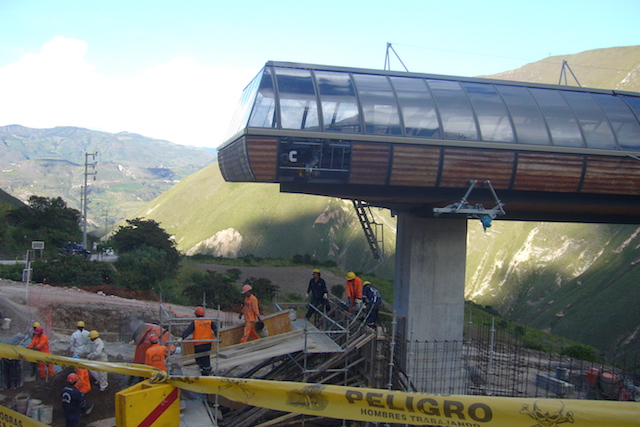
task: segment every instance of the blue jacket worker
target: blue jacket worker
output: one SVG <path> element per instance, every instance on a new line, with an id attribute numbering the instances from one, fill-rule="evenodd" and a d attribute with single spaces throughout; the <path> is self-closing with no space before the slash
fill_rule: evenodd
<path id="1" fill-rule="evenodd" d="M 375 324 L 377 320 L 379 309 L 382 303 L 381 295 L 377 289 L 371 285 L 370 281 L 365 281 L 363 284 L 363 292 L 362 290 L 363 299 L 366 304 L 366 311 L 367 315 L 365 320 L 365 324 L 370 327 L 375 328 Z"/>
<path id="2" fill-rule="evenodd" d="M 89 414 L 93 408 L 94 405 L 85 400 L 84 395 L 75 387 L 75 383 L 80 379 L 76 373 L 70 373 L 67 377 L 68 384 L 61 390 L 62 407 L 66 423 L 66 427 L 75 427 L 79 426 L 80 416 L 84 414 Z"/>
<path id="3" fill-rule="evenodd" d="M 325 281 L 320 277 L 321 273 L 319 269 L 314 269 L 307 290 L 307 298 L 311 293 L 311 298 L 307 314 L 306 313 L 305 319 L 309 319 L 315 311 L 313 307 L 317 307 L 321 305 L 328 311 L 330 307 L 328 299 L 328 293 Z"/>

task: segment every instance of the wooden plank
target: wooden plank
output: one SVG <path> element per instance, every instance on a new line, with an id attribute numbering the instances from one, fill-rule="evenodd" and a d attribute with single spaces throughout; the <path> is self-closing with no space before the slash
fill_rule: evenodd
<path id="1" fill-rule="evenodd" d="M 252 171 L 258 181 L 275 183 L 276 181 L 278 142 L 278 138 L 263 138 L 247 137 L 247 151 Z"/>
<path id="2" fill-rule="evenodd" d="M 389 144 L 359 143 L 354 142 L 352 146 L 352 152 L 349 183 L 354 184 L 381 185 L 386 184 L 388 170 L 390 158 L 390 148 Z"/>
<path id="3" fill-rule="evenodd" d="M 581 193 L 612 194 L 637 195 L 640 194 L 640 161 L 635 159 L 627 158 L 588 157 L 586 171 Z"/>
<path id="4" fill-rule="evenodd" d="M 435 187 L 436 183 L 440 160 L 440 147 L 398 145 L 393 148 L 393 159 L 389 184 L 399 186 Z"/>
<path id="5" fill-rule="evenodd" d="M 440 182 L 440 187 L 459 188 L 469 188 L 469 180 L 476 180 L 480 183 L 486 180 L 490 180 L 492 185 L 496 189 L 509 189 L 514 166 L 515 153 L 506 151 L 451 148 L 444 148 L 442 175 Z"/>

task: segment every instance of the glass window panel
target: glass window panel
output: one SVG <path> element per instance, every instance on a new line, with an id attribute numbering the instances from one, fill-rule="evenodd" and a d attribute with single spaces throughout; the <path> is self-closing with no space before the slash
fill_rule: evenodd
<path id="1" fill-rule="evenodd" d="M 256 98 L 249 122 L 249 127 L 276 128 L 277 126 L 275 115 L 275 97 L 271 72 L 270 68 L 265 68 L 264 72 Z"/>
<path id="2" fill-rule="evenodd" d="M 230 138 L 247 125 L 248 120 L 258 87 L 262 77 L 263 71 L 261 71 L 244 90 L 234 113 L 234 115 L 229 127 L 225 140 Z"/>
<path id="3" fill-rule="evenodd" d="M 594 96 L 605 112 L 612 126 L 621 149 L 625 149 L 640 150 L 640 125 L 637 119 L 629 107 L 620 97 L 616 96 L 601 94 L 594 94 Z"/>
<path id="4" fill-rule="evenodd" d="M 505 104 L 495 88 L 491 84 L 479 83 L 461 82 L 469 97 L 479 123 L 481 136 L 483 141 L 515 142 L 515 137 Z"/>
<path id="5" fill-rule="evenodd" d="M 545 122 L 539 108 L 526 88 L 506 85 L 495 85 L 506 104 L 512 119 L 515 130 L 517 142 L 521 144 L 546 145 L 550 145 L 550 141 Z"/>
<path id="6" fill-rule="evenodd" d="M 281 125 L 283 129 L 296 129 L 319 130 L 319 123 L 317 103 L 312 79 L 310 71 L 306 70 L 286 68 L 274 68 L 277 82 L 280 106 L 280 115 Z"/>
<path id="7" fill-rule="evenodd" d="M 315 71 L 316 80 L 320 96 L 323 119 L 323 130 L 331 132 L 342 132 L 361 133 L 360 118 L 355 93 L 349 75 L 345 73 L 335 72 Z"/>
<path id="8" fill-rule="evenodd" d="M 378 75 L 352 74 L 353 76 L 363 114 L 365 129 L 365 133 L 369 134 L 388 135 L 402 135 L 398 110 L 394 94 L 390 85 L 386 77 Z"/>
<path id="9" fill-rule="evenodd" d="M 399 77 L 391 77 L 390 79 L 396 92 L 404 123 L 406 136 L 424 137 L 431 138 L 441 138 L 441 134 L 435 105 L 428 87 L 423 79 Z"/>
<path id="10" fill-rule="evenodd" d="M 624 96 L 622 96 L 622 99 L 625 100 L 635 114 L 636 118 L 636 120 L 640 119 L 640 97 Z M 638 146 L 640 142 L 636 140 L 635 144 L 631 144 L 634 148 Z"/>
<path id="11" fill-rule="evenodd" d="M 546 89 L 530 88 L 530 91 L 537 102 L 544 116 L 549 130 L 551 134 L 553 145 L 575 147 L 584 147 L 585 145 L 575 115 L 565 100 L 557 90 Z"/>
<path id="12" fill-rule="evenodd" d="M 562 94 L 569 104 L 577 116 L 588 148 L 607 149 L 617 149 L 617 144 L 607 118 L 602 109 L 590 93 L 566 91 L 562 91 Z"/>
<path id="13" fill-rule="evenodd" d="M 466 140 L 478 140 L 478 133 L 470 104 L 466 95 L 458 82 L 437 80 L 427 80 L 429 86 L 433 94 L 442 121 L 443 131 L 443 136 L 445 139 Z"/>

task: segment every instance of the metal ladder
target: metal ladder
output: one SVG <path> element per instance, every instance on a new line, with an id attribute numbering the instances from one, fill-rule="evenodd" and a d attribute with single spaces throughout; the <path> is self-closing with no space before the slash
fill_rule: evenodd
<path id="1" fill-rule="evenodd" d="M 370 205 L 365 202 L 357 200 L 352 200 L 355 210 L 373 255 L 376 260 L 380 261 L 384 260 L 384 241 L 383 224 L 377 223 L 374 221 Z M 377 238 L 377 233 L 381 235 L 380 239 Z"/>

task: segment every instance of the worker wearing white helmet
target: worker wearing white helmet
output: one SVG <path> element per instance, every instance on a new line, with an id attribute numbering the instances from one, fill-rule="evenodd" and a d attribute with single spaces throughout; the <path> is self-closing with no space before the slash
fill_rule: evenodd
<path id="1" fill-rule="evenodd" d="M 255 329 L 255 324 L 257 320 L 260 320 L 259 303 L 258 299 L 253 294 L 251 285 L 245 284 L 242 288 L 241 293 L 245 295 L 244 303 L 240 317 L 244 316 L 245 322 L 244 334 L 240 342 L 243 343 L 252 340 L 256 340 L 260 338 Z"/>
<path id="2" fill-rule="evenodd" d="M 83 354 L 89 353 L 91 350 L 91 342 L 89 338 L 89 331 L 86 330 L 84 321 L 77 321 L 77 330 L 73 332 L 71 336 L 69 341 L 68 350 L 72 352 L 72 356 L 79 356 Z"/>
<path id="3" fill-rule="evenodd" d="M 314 307 L 319 307 L 321 304 L 327 312 L 330 308 L 328 298 L 328 293 L 326 283 L 321 277 L 321 273 L 319 269 L 314 269 L 312 272 L 312 277 L 309 282 L 307 290 L 307 298 L 311 293 L 311 299 L 308 310 L 305 316 L 305 319 L 310 319 L 312 315 L 315 311 Z"/>
<path id="4" fill-rule="evenodd" d="M 91 341 L 92 347 L 91 351 L 87 357 L 89 360 L 104 361 L 108 361 L 108 355 L 105 349 L 104 343 L 96 329 L 89 332 L 89 337 Z M 107 372 L 91 370 L 90 372 L 91 376 L 95 378 L 100 388 L 100 391 L 104 391 L 108 386 L 108 379 Z"/>

